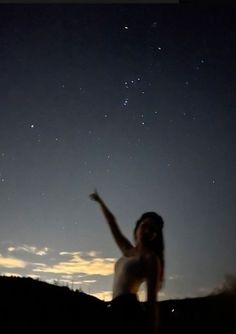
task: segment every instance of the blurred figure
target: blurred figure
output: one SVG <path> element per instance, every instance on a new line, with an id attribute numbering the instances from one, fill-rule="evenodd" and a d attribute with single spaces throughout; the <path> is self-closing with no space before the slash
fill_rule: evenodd
<path id="1" fill-rule="evenodd" d="M 159 333 L 159 327 L 158 293 L 163 285 L 164 277 L 164 252 L 163 227 L 164 223 L 162 217 L 154 212 L 146 212 L 137 220 L 134 230 L 134 245 L 123 235 L 118 225 L 114 216 L 107 207 L 96 190 L 89 197 L 99 204 L 105 217 L 115 241 L 122 253 L 122 255 L 115 264 L 113 287 L 113 299 L 108 305 L 108 312 L 110 320 L 110 333 L 135 334 L 155 334 Z M 146 282 L 147 295 L 146 308 L 139 301 L 137 295 L 142 282 Z"/>

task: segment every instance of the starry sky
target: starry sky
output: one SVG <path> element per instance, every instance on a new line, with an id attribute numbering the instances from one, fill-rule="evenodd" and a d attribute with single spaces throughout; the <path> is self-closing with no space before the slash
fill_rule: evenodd
<path id="1" fill-rule="evenodd" d="M 236 7 L 225 6 L 143 5 L 22 5 L 1 5 L 0 18 L 0 209 L 0 273 L 6 275 L 21 275 L 82 289 L 101 298 L 110 300 L 114 263 L 120 254 L 97 204 L 89 199 L 89 194 L 96 188 L 115 216 L 124 234 L 133 241 L 132 233 L 135 222 L 144 211 L 157 211 L 165 220 L 164 233 L 165 237 L 166 279 L 160 298 L 164 299 L 206 295 L 224 281 L 226 275 L 236 273 L 235 258 L 236 249 L 235 204 L 235 103 L 234 89 L 235 85 L 233 49 L 233 19 Z"/>

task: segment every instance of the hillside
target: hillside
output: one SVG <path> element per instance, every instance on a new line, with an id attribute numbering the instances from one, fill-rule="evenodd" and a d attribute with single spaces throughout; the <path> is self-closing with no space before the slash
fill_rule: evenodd
<path id="1" fill-rule="evenodd" d="M 29 278 L 5 277 L 0 275 L 0 306 L 1 328 L 6 328 L 0 332 L 8 334 L 23 333 L 60 333 L 58 332 L 69 333 L 72 331 L 78 333 L 85 333 L 84 328 L 86 328 L 86 333 L 98 333 L 105 330 L 107 324 L 107 320 L 103 315 L 107 303 L 85 293 L 71 290 L 66 287 L 61 287 Z M 191 298 L 179 300 L 169 300 L 160 302 L 160 308 L 162 323 L 162 334 L 169 333 L 225 333 L 234 332 L 235 330 L 228 331 L 230 327 L 234 326 L 236 311 L 236 300 L 235 296 L 227 293 L 218 293 L 220 294 L 197 298 Z"/>

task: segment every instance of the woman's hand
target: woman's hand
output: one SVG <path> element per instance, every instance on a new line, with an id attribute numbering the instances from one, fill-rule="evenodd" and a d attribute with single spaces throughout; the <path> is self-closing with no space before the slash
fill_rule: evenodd
<path id="1" fill-rule="evenodd" d="M 103 202 L 102 201 L 102 200 L 98 193 L 96 189 L 95 190 L 92 194 L 89 195 L 90 199 L 91 199 L 99 203 Z"/>

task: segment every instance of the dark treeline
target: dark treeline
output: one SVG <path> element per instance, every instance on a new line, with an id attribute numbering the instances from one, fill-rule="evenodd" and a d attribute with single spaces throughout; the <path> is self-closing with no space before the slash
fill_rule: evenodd
<path id="1" fill-rule="evenodd" d="M 79 291 L 74 291 L 66 287 L 62 287 L 29 278 L 8 277 L 0 276 L 0 332 L 9 334 L 22 333 L 72 333 L 99 333 L 103 332 L 112 333 L 109 323 L 109 319 L 106 319 L 106 309 L 108 302 L 103 302 L 92 296 Z M 197 333 L 226 333 L 235 332 L 236 301 L 235 294 L 226 292 L 219 292 L 219 293 L 204 297 L 198 298 L 190 298 L 178 300 L 168 300 L 160 302 L 161 328 L 161 334 L 172 333 L 192 334 Z"/>

